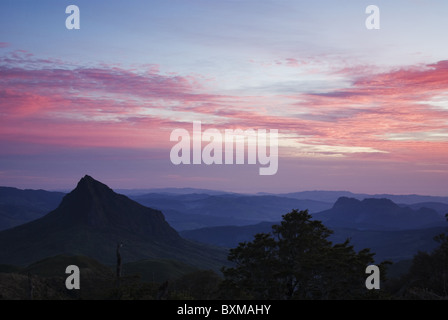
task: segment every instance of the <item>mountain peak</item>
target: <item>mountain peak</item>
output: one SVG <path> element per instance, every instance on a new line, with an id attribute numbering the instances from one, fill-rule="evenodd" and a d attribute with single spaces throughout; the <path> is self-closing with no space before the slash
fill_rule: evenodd
<path id="1" fill-rule="evenodd" d="M 340 208 L 351 207 L 359 205 L 361 202 L 361 201 L 354 198 L 344 197 L 340 197 L 335 203 L 333 206 L 333 208 Z"/>
<path id="2" fill-rule="evenodd" d="M 158 236 L 167 237 L 173 239 L 178 239 L 178 235 L 166 222 L 163 215 L 160 211 L 154 210 L 143 206 L 123 195 L 116 193 L 106 185 L 96 180 L 90 176 L 85 175 L 78 183 L 76 188 L 71 192 L 65 196 L 61 204 L 52 214 L 62 216 L 73 225 L 80 225 L 90 227 L 88 228 L 123 230 L 146 237 L 155 238 Z"/>
<path id="3" fill-rule="evenodd" d="M 76 188 L 64 197 L 59 207 L 41 218 L 15 228 L 0 232 L 0 264 L 10 264 L 27 265 L 31 263 L 48 257 L 62 254 L 73 255 L 83 255 L 94 258 L 108 264 L 114 264 L 116 257 L 116 243 L 124 243 L 123 259 L 130 261 L 152 258 L 178 258 L 183 261 L 190 261 L 194 262 L 209 261 L 213 264 L 215 259 L 210 257 L 204 257 L 204 252 L 208 252 L 209 248 L 191 243 L 181 238 L 177 232 L 166 222 L 162 212 L 143 206 L 123 195 L 116 193 L 106 185 L 86 175 L 78 183 Z"/>
<path id="4" fill-rule="evenodd" d="M 407 207 L 400 207 L 391 200 L 384 198 L 368 198 L 361 201 L 353 198 L 340 197 L 331 209 L 318 213 L 314 215 L 316 219 L 321 220 L 327 225 L 331 227 L 346 227 L 359 229 L 384 230 L 415 229 L 424 226 L 432 227 L 438 225 L 442 222 L 440 217 L 433 209 L 422 209 L 417 211 Z"/>
<path id="5" fill-rule="evenodd" d="M 76 189 L 74 190 L 82 189 L 86 189 L 90 191 L 91 192 L 99 191 L 114 192 L 108 186 L 96 180 L 90 176 L 89 175 L 85 175 L 78 183 Z"/>
<path id="6" fill-rule="evenodd" d="M 85 175 L 78 183 L 75 189 L 65 196 L 60 206 L 61 207 L 77 208 L 78 213 L 77 215 L 90 215 L 98 212 L 105 205 L 113 203 L 118 195 L 106 185 L 96 180 L 90 176 Z"/>
<path id="7" fill-rule="evenodd" d="M 80 180 L 80 182 L 83 181 L 87 181 L 98 182 L 98 181 L 91 177 L 92 176 L 86 175 Z"/>

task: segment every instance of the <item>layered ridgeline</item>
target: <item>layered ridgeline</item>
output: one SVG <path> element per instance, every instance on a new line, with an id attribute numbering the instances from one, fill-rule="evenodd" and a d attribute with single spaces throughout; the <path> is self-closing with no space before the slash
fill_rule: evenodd
<path id="1" fill-rule="evenodd" d="M 217 269 L 225 262 L 226 252 L 185 240 L 166 222 L 162 212 L 142 206 L 123 195 L 118 194 L 105 185 L 86 175 L 78 184 L 75 189 L 64 197 L 59 207 L 45 216 L 39 219 L 18 227 L 0 232 L 0 264 L 22 265 L 23 266 L 42 259 L 62 254 L 69 255 L 84 255 L 95 259 L 106 264 L 114 264 L 116 260 L 116 249 L 117 243 L 124 243 L 121 252 L 124 263 L 143 259 L 166 258 L 179 260 L 201 268 L 210 268 Z"/>
<path id="2" fill-rule="evenodd" d="M 416 210 L 408 207 L 402 207 L 388 199 L 365 199 L 361 201 L 353 198 L 341 197 L 336 202 L 331 209 L 320 212 L 313 215 L 314 219 L 322 221 L 326 226 L 350 228 L 361 230 L 401 230 L 418 229 L 443 226 L 446 226 L 446 220 L 433 209 L 422 207 Z"/>
<path id="3" fill-rule="evenodd" d="M 443 216 L 439 214 L 433 209 L 421 207 L 414 209 L 398 205 L 387 199 L 365 199 L 361 201 L 353 198 L 340 197 L 331 209 L 313 214 L 313 219 L 323 221 L 324 224 L 335 232 L 329 239 L 335 243 L 342 243 L 349 238 L 356 249 L 371 248 L 376 254 L 377 261 L 387 260 L 396 261 L 411 259 L 419 250 L 428 252 L 438 246 L 433 237 L 446 231 L 447 223 Z M 237 246 L 239 242 L 251 241 L 256 233 L 270 233 L 272 222 L 263 222 L 255 225 L 245 226 L 228 226 L 204 228 L 193 230 L 185 230 L 180 233 L 183 237 L 208 244 L 232 248 Z"/>
<path id="4" fill-rule="evenodd" d="M 42 217 L 49 212 L 57 208 L 65 194 L 60 192 L 50 192 L 42 190 L 20 190 L 15 188 L 5 187 L 0 187 L 0 231 L 8 229 L 28 222 Z"/>

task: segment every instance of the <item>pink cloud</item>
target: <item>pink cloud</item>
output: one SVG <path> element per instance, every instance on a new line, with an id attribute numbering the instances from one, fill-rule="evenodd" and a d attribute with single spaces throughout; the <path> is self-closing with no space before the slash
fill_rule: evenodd
<path id="1" fill-rule="evenodd" d="M 5 42 L 0 42 L 0 48 L 5 48 L 10 47 L 10 44 Z"/>
<path id="2" fill-rule="evenodd" d="M 432 64 L 376 74 L 364 74 L 358 69 L 346 69 L 339 73 L 352 81 L 351 86 L 330 91 L 301 94 L 295 96 L 236 96 L 209 94 L 200 76 L 181 76 L 177 74 L 162 74 L 158 66 L 150 65 L 140 68 L 126 69 L 122 67 L 104 65 L 97 67 L 69 66 L 59 61 L 40 60 L 25 52 L 18 52 L 0 61 L 0 111 L 3 115 L 0 120 L 2 140 L 42 143 L 57 145 L 100 147 L 169 148 L 169 131 L 182 126 L 190 131 L 192 120 L 202 116 L 213 121 L 212 126 L 219 129 L 236 128 L 256 128 L 279 129 L 281 133 L 290 134 L 293 141 L 317 146 L 321 145 L 372 148 L 390 153 L 376 155 L 377 159 L 393 159 L 401 161 L 420 159 L 440 159 L 448 156 L 448 149 L 445 141 L 431 141 L 430 131 L 438 130 L 446 133 L 447 110 L 433 107 L 423 102 L 445 92 L 448 85 L 448 61 L 442 61 Z M 287 107 L 283 112 L 274 112 L 271 107 L 280 101 L 286 101 Z M 287 59 L 285 63 L 298 64 L 296 59 Z M 362 153 L 348 156 L 363 158 Z M 428 138 L 421 142 L 426 133 Z"/>
<path id="3" fill-rule="evenodd" d="M 301 65 L 297 59 L 292 58 L 288 58 L 287 60 L 286 58 L 286 63 L 288 66 L 297 67 Z"/>
<path id="4" fill-rule="evenodd" d="M 23 66 L 26 62 L 13 59 L 21 59 L 18 55 L 0 65 L 0 112 L 3 116 L 0 120 L 2 139 L 9 139 L 13 141 L 31 141 L 57 145 L 90 146 L 115 146 L 142 147 L 155 146 L 169 142 L 169 136 L 161 138 L 160 128 L 165 120 L 163 116 L 152 116 L 150 110 L 169 111 L 170 104 L 183 105 L 213 99 L 212 95 L 201 93 L 197 83 L 190 77 L 161 75 L 157 68 L 153 67 L 140 71 L 130 71 L 116 67 L 88 68 L 83 67 L 69 68 L 56 62 L 50 64 L 39 62 L 41 68 Z"/>
<path id="5" fill-rule="evenodd" d="M 389 152 L 387 156 L 383 155 L 380 157 L 393 157 L 397 160 L 418 161 L 439 161 L 442 154 L 445 158 L 448 154 L 446 119 L 448 115 L 448 110 L 431 105 L 431 99 L 440 95 L 445 95 L 448 87 L 448 61 L 441 61 L 434 64 L 409 68 L 404 68 L 384 73 L 359 76 L 359 70 L 347 70 L 346 76 L 354 79 L 351 87 L 326 92 L 305 94 L 298 97 L 301 101 L 296 108 L 308 110 L 308 118 L 313 122 L 316 133 L 306 140 L 331 145 L 366 146 Z M 321 122 L 327 118 L 329 122 Z M 440 132 L 445 139 L 439 137 Z"/>
<path id="6" fill-rule="evenodd" d="M 189 79 L 179 76 L 166 76 L 155 73 L 147 73 L 143 75 L 122 69 L 118 69 L 78 68 L 73 70 L 52 68 L 52 69 L 29 70 L 21 68 L 16 68 L 0 67 L 0 74 L 3 76 L 0 82 L 6 86 L 11 86 L 17 89 L 36 90 L 40 92 L 47 90 L 54 92 L 54 90 L 60 91 L 71 90 L 80 91 L 112 93 L 116 95 L 127 95 L 138 96 L 144 98 L 159 98 L 178 99 L 195 101 L 196 100 L 203 100 L 206 96 L 194 93 L 196 90 Z"/>

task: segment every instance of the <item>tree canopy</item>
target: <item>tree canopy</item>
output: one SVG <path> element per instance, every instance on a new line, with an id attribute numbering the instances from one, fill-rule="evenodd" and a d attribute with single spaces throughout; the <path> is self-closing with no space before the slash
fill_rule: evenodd
<path id="1" fill-rule="evenodd" d="M 272 232 L 256 234 L 252 242 L 240 243 L 238 247 L 230 250 L 228 259 L 234 263 L 234 267 L 222 269 L 225 279 L 222 284 L 223 290 L 227 298 L 260 299 L 349 299 L 373 297 L 376 293 L 366 289 L 365 282 L 367 276 L 365 272 L 367 266 L 374 263 L 373 254 L 367 249 L 356 252 L 348 240 L 341 244 L 333 244 L 327 238 L 333 233 L 319 221 L 313 220 L 307 210 L 303 211 L 294 210 L 284 216 L 281 224 L 272 226 Z M 381 263 L 381 271 L 386 270 Z"/>
<path id="2" fill-rule="evenodd" d="M 424 252 L 419 252 L 414 256 L 409 273 L 402 278 L 398 295 L 405 298 L 422 299 L 448 299 L 448 233 L 437 235 L 434 240 L 438 242 L 439 246 L 430 253 Z M 448 221 L 448 214 L 445 215 Z"/>

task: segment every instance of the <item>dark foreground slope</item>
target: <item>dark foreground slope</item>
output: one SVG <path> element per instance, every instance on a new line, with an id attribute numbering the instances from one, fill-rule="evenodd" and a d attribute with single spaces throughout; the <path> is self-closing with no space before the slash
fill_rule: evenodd
<path id="1" fill-rule="evenodd" d="M 225 251 L 215 249 L 185 240 L 167 223 L 161 212 L 143 206 L 122 195 L 117 194 L 108 187 L 86 175 L 71 193 L 65 196 L 59 207 L 42 218 L 16 228 L 0 232 L 0 264 L 26 265 L 45 258 L 62 254 L 71 255 L 83 255 L 91 257 L 105 264 L 114 264 L 116 260 L 116 249 L 117 243 L 124 243 L 121 251 L 124 262 L 136 261 L 141 259 L 166 258 L 179 260 L 201 268 L 209 268 L 216 269 L 224 263 L 226 255 Z"/>

